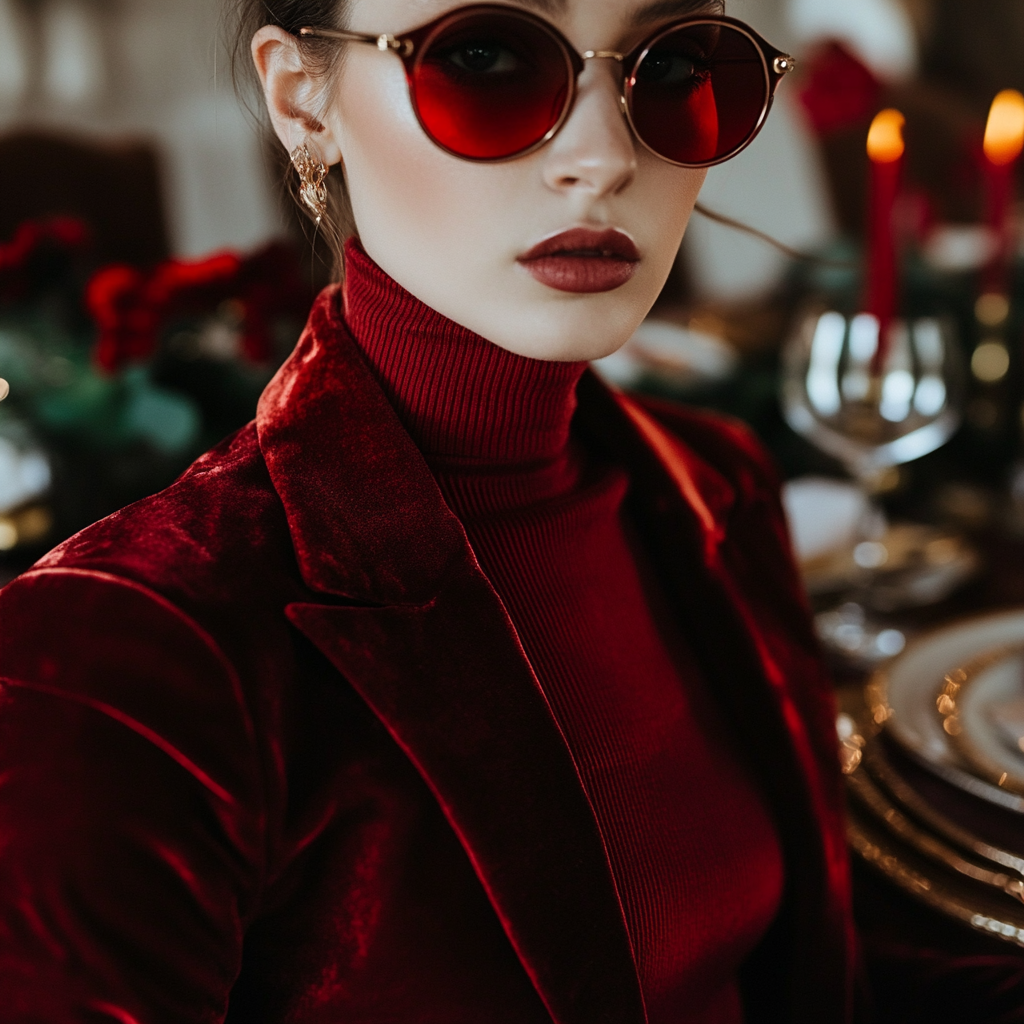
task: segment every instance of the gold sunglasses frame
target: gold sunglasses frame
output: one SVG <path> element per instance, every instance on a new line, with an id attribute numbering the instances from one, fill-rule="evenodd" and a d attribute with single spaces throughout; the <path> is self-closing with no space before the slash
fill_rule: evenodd
<path id="1" fill-rule="evenodd" d="M 611 59 L 625 67 L 620 97 L 622 112 L 633 135 L 643 147 L 661 160 L 680 167 L 705 168 L 725 162 L 746 149 L 760 132 L 770 111 L 778 83 L 796 67 L 796 60 L 792 56 L 773 47 L 744 22 L 725 16 L 702 16 L 678 19 L 660 27 L 629 53 L 606 50 L 577 51 L 557 28 L 545 19 L 518 8 L 503 4 L 474 4 L 452 10 L 415 29 L 397 36 L 385 33 L 375 34 L 307 26 L 299 29 L 298 36 L 372 45 L 382 52 L 393 52 L 401 59 L 405 69 L 411 104 L 420 126 L 432 143 L 457 158 L 480 163 L 506 162 L 529 155 L 547 144 L 564 126 L 575 104 L 578 78 L 588 59 Z M 415 99 L 414 74 L 420 60 L 437 34 L 451 21 L 464 17 L 469 13 L 502 13 L 528 21 L 551 36 L 565 57 L 570 86 L 559 119 L 543 136 L 530 146 L 507 156 L 493 157 L 472 157 L 458 152 L 438 141 L 423 122 Z M 765 96 L 760 117 L 742 142 L 724 155 L 705 162 L 689 163 L 672 160 L 657 151 L 642 138 L 633 120 L 631 99 L 637 71 L 649 52 L 664 37 L 684 27 L 702 25 L 726 26 L 750 40 L 760 57 L 764 74 Z"/>

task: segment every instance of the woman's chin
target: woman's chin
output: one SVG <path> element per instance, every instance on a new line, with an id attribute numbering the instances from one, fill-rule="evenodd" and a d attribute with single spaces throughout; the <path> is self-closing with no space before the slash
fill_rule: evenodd
<path id="1" fill-rule="evenodd" d="M 606 322 L 603 327 L 588 333 L 580 333 L 578 328 L 571 333 L 536 331 L 511 334 L 504 330 L 484 336 L 499 346 L 524 357 L 548 361 L 591 361 L 603 358 L 619 350 L 634 332 L 636 325 L 610 333 Z"/>
<path id="2" fill-rule="evenodd" d="M 660 292 L 660 284 L 640 271 L 620 287 L 599 292 L 568 292 L 541 284 L 521 266 L 486 273 L 467 265 L 452 267 L 445 275 L 425 275 L 421 265 L 406 266 L 402 260 L 389 260 L 387 251 L 376 261 L 413 295 L 443 315 L 506 350 L 525 357 L 549 361 L 592 361 L 617 351 L 637 329 Z"/>
<path id="3" fill-rule="evenodd" d="M 499 346 L 526 357 L 551 361 L 590 361 L 606 357 L 621 348 L 633 334 L 648 312 L 649 304 L 614 298 L 614 292 L 578 296 L 574 303 L 525 303 L 510 308 L 508 317 L 495 318 L 490 331 L 477 331 Z"/>

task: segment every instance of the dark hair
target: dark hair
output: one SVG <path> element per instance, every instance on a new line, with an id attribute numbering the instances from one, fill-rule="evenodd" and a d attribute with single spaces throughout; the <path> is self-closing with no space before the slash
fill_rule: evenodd
<path id="1" fill-rule="evenodd" d="M 299 38 L 298 31 L 305 26 L 345 28 L 348 0 L 232 0 L 229 6 L 232 73 L 236 89 L 253 112 L 249 97 L 256 96 L 257 119 L 269 130 L 259 79 L 251 59 L 250 44 L 255 33 L 265 25 L 276 25 L 295 36 L 307 70 L 313 77 L 323 80 L 325 97 L 330 96 L 330 86 L 340 67 L 344 51 L 335 43 L 317 38 Z M 333 167 L 327 179 L 328 210 L 317 229 L 329 246 L 334 260 L 333 276 L 339 277 L 343 269 L 343 242 L 355 229 L 342 167 Z M 284 178 L 285 187 L 304 214 L 310 213 L 297 198 L 297 177 L 289 162 Z"/>

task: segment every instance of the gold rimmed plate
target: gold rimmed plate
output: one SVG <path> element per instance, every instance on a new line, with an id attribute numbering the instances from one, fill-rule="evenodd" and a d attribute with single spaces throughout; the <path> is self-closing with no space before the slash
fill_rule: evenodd
<path id="1" fill-rule="evenodd" d="M 909 781 L 903 772 L 889 757 L 882 742 L 877 738 L 868 742 L 864 749 L 862 771 L 910 820 L 946 844 L 994 870 L 1008 871 L 1019 879 L 1024 879 L 1024 836 L 1021 843 L 1006 842 L 1006 836 L 1001 841 L 992 835 L 982 836 L 946 811 L 941 810 Z"/>
<path id="2" fill-rule="evenodd" d="M 1002 770 L 994 775 L 980 771 L 944 726 L 944 716 L 937 711 L 936 702 L 951 677 L 965 666 L 993 653 L 1024 646 L 1024 609 L 1017 608 L 956 621 L 914 641 L 905 651 L 874 676 L 866 691 L 873 721 L 919 763 L 945 781 L 974 796 L 1016 813 L 1024 814 L 1024 788 L 1020 794 L 997 784 Z M 972 725 L 971 738 L 976 734 Z"/>
<path id="3" fill-rule="evenodd" d="M 1004 790 L 1024 797 L 1024 645 L 1011 645 L 983 655 L 947 676 L 936 701 L 936 711 L 954 749 L 978 776 Z"/>
<path id="4" fill-rule="evenodd" d="M 867 815 L 883 826 L 892 837 L 917 856 L 963 881 L 971 881 L 990 896 L 1000 894 L 1013 900 L 1016 910 L 1024 911 L 1020 904 L 1024 902 L 1024 881 L 1018 871 L 1010 870 L 978 857 L 968 856 L 922 825 L 896 805 L 886 792 L 861 768 L 847 777 L 848 789 L 851 797 Z"/>
<path id="5" fill-rule="evenodd" d="M 1024 947 L 1024 906 L 991 887 L 945 869 L 900 840 L 882 822 L 856 804 L 852 804 L 848 815 L 847 836 L 851 848 L 867 863 L 901 889 L 932 908 L 977 930 Z"/>
<path id="6" fill-rule="evenodd" d="M 847 817 L 847 839 L 852 851 L 896 886 L 927 906 L 976 930 L 1024 947 L 1024 860 L 1009 851 L 990 846 L 967 829 L 935 812 L 909 782 L 887 761 L 883 736 L 858 715 L 840 714 L 837 724 L 840 742 L 840 757 L 850 798 Z M 908 800 L 902 805 L 899 794 Z"/>

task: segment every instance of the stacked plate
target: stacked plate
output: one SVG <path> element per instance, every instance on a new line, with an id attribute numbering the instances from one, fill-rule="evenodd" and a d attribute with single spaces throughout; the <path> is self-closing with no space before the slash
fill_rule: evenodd
<path id="1" fill-rule="evenodd" d="M 839 715 L 838 732 L 850 799 L 849 842 L 859 855 L 903 889 L 930 906 L 977 929 L 1024 947 L 1024 608 L 955 622 L 919 640 L 872 678 L 867 687 L 865 707 Z"/>

